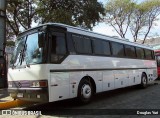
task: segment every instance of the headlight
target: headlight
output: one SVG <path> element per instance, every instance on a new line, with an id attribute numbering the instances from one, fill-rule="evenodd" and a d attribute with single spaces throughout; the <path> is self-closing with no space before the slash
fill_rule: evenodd
<path id="1" fill-rule="evenodd" d="M 47 81 L 34 81 L 33 83 L 32 81 L 31 87 L 47 87 Z"/>
<path id="2" fill-rule="evenodd" d="M 13 87 L 12 84 L 12 82 L 8 82 L 8 87 Z"/>

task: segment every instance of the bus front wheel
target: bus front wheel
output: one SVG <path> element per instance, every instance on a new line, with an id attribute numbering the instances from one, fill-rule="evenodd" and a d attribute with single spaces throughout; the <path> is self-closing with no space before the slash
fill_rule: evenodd
<path id="1" fill-rule="evenodd" d="M 86 79 L 85 79 L 81 80 L 81 81 L 78 88 L 78 99 L 80 102 L 85 104 L 90 102 L 93 95 L 93 89 L 92 84 Z"/>
<path id="2" fill-rule="evenodd" d="M 141 88 L 146 88 L 148 83 L 147 78 L 147 76 L 143 73 L 141 77 L 141 85 L 140 83 Z"/>

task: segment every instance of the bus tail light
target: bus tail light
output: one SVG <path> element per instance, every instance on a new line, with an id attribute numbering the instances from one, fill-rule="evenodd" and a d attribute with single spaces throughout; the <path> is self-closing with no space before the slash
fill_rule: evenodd
<path id="1" fill-rule="evenodd" d="M 41 87 L 47 87 L 47 81 L 41 81 L 39 82 L 40 86 Z"/>
<path id="2" fill-rule="evenodd" d="M 47 81 L 34 81 L 33 83 L 32 81 L 31 87 L 47 87 L 48 83 L 47 85 Z"/>

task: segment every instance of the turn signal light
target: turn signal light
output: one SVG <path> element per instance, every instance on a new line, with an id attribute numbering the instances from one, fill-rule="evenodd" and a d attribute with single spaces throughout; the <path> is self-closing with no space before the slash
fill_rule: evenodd
<path id="1" fill-rule="evenodd" d="M 39 83 L 40 87 L 47 87 L 47 82 L 45 81 L 40 81 Z"/>
<path id="2" fill-rule="evenodd" d="M 47 81 L 36 81 L 32 82 L 31 88 L 32 87 L 47 87 Z"/>

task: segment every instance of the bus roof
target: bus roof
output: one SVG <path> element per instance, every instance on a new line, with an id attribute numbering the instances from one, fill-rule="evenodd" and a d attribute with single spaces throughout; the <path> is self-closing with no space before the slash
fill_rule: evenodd
<path id="1" fill-rule="evenodd" d="M 110 36 L 98 33 L 91 31 L 76 27 L 67 25 L 66 24 L 56 23 L 44 23 L 46 24 L 42 24 L 38 26 L 27 30 L 21 33 L 20 34 L 20 35 L 31 30 L 36 29 L 40 27 L 47 26 L 58 26 L 64 28 L 66 28 L 68 32 L 70 32 L 78 34 L 82 34 L 88 36 L 90 36 L 96 38 L 100 38 L 106 40 L 117 42 L 126 44 L 140 47 L 149 49 L 153 50 L 153 47 L 149 45 L 140 44 L 135 42 L 132 42 L 127 39 L 119 38 L 114 36 Z"/>

